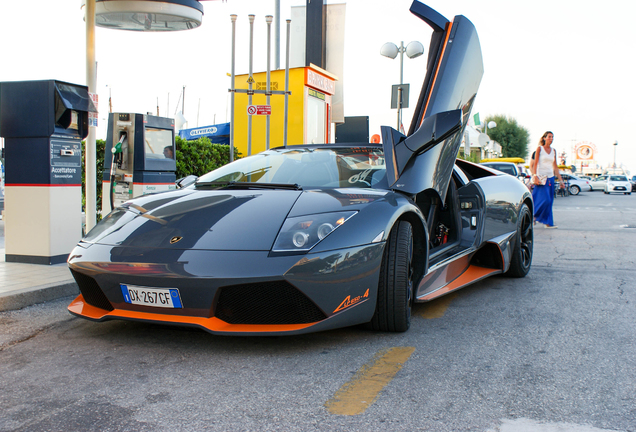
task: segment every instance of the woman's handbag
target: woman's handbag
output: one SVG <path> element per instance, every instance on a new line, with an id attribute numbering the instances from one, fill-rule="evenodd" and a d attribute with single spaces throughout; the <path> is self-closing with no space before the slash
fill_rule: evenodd
<path id="1" fill-rule="evenodd" d="M 537 180 L 538 178 L 539 185 L 545 185 L 547 180 L 547 175 L 537 175 Z"/>

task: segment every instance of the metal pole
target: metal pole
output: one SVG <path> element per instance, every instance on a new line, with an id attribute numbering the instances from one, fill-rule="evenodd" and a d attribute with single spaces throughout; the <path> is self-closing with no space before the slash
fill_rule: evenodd
<path id="1" fill-rule="evenodd" d="M 402 106 L 403 96 L 402 92 L 403 78 L 403 66 L 404 46 L 402 40 L 399 48 L 400 58 L 400 84 L 398 90 L 398 121 L 397 130 L 401 132 L 402 128 L 401 129 L 402 119 Z"/>
<path id="2" fill-rule="evenodd" d="M 275 70 L 280 70 L 280 0 L 275 0 L 275 14 L 274 12 L 275 25 Z"/>
<path id="3" fill-rule="evenodd" d="M 402 87 L 398 85 L 397 97 L 398 95 L 398 104 L 397 123 L 397 128 L 396 128 L 400 133 L 401 131 L 401 126 L 400 128 L 401 122 L 401 114 L 402 94 Z"/>
<path id="4" fill-rule="evenodd" d="M 235 37 L 236 21 L 237 17 L 236 13 L 231 15 L 232 29 L 232 37 L 231 60 L 231 81 L 230 85 L 231 97 L 230 130 L 230 137 L 229 162 L 233 162 L 234 158 L 234 117 L 235 95 Z"/>
<path id="5" fill-rule="evenodd" d="M 86 202 L 85 206 L 86 226 L 86 233 L 96 225 L 96 127 L 90 124 L 88 134 L 86 139 L 85 172 L 85 192 Z M 89 95 L 96 93 L 96 76 L 97 72 L 96 68 L 95 39 L 95 8 L 96 0 L 86 0 L 86 76 Z"/>
<path id="6" fill-rule="evenodd" d="M 286 20 L 287 25 L 286 30 L 286 58 L 285 81 L 285 93 L 284 116 L 284 147 L 287 147 L 288 121 L 288 112 L 289 80 L 289 74 L 290 52 L 290 29 L 291 19 Z"/>
<path id="7" fill-rule="evenodd" d="M 266 105 L 270 106 L 271 78 L 271 25 L 273 17 L 271 15 L 266 15 L 267 28 L 267 66 L 266 89 Z M 269 150 L 270 146 L 270 115 L 266 115 L 266 149 Z"/>
<path id="8" fill-rule="evenodd" d="M 182 115 L 184 115 L 184 110 L 185 94 L 185 86 L 186 88 L 185 84 L 183 87 L 182 94 Z"/>
<path id="9" fill-rule="evenodd" d="M 251 14 L 247 17 L 249 17 L 250 26 L 249 47 L 249 67 L 248 90 L 248 106 L 252 104 L 252 97 L 251 90 L 252 92 L 253 72 L 253 28 L 255 15 Z M 247 152 L 249 157 L 252 153 L 251 151 L 252 135 L 252 115 L 248 115 L 248 139 Z"/>

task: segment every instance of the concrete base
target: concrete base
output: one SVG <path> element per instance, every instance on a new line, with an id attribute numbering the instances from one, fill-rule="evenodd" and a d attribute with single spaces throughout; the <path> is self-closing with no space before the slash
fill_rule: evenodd
<path id="1" fill-rule="evenodd" d="M 28 306 L 53 300 L 60 298 L 79 294 L 79 288 L 75 282 L 68 282 L 68 283 L 44 285 L 25 289 L 4 294 L 0 293 L 0 312 L 4 311 L 21 309 Z"/>
<path id="2" fill-rule="evenodd" d="M 32 264 L 49 265 L 60 264 L 66 262 L 68 258 L 69 254 L 65 254 L 56 256 L 41 256 L 25 255 L 5 254 L 5 262 L 11 262 Z"/>

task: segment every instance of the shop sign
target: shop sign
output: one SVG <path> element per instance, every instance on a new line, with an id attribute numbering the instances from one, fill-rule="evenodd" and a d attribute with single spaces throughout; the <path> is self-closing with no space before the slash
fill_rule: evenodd
<path id="1" fill-rule="evenodd" d="M 306 69 L 307 73 L 307 85 L 315 88 L 329 94 L 333 95 L 335 92 L 335 81 L 332 80 L 311 70 L 312 69 Z"/>

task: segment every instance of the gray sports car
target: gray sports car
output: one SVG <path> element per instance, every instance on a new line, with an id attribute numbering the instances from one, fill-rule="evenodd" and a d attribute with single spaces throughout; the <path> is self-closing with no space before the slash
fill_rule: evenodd
<path id="1" fill-rule="evenodd" d="M 433 28 L 426 75 L 408 135 L 385 126 L 382 130 L 382 144 L 313 145 L 276 148 L 232 163 L 200 177 L 195 183 L 183 189 L 130 200 L 103 219 L 76 247 L 67 261 L 82 293 L 68 306 L 72 314 L 96 321 L 119 319 L 197 326 L 216 334 L 247 335 L 297 334 L 362 324 L 380 331 L 407 331 L 413 302 L 427 302 L 493 274 L 524 277 L 530 269 L 533 250 L 532 198 L 527 188 L 515 178 L 456 158 L 483 72 L 480 44 L 473 24 L 461 15 L 450 21 L 416 0 L 410 10 Z"/>

